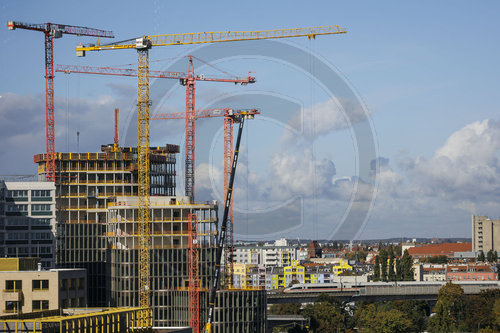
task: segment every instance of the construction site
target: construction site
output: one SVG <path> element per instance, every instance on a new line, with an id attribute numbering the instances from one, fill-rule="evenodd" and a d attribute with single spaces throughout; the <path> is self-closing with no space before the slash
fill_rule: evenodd
<path id="1" fill-rule="evenodd" d="M 178 332 L 266 332 L 266 291 L 259 287 L 234 288 L 232 284 L 234 227 L 232 196 L 241 138 L 245 122 L 264 112 L 248 105 L 246 109 L 227 108 L 199 110 L 195 108 L 196 82 L 225 82 L 243 85 L 257 82 L 252 76 L 219 78 L 195 74 L 192 57 L 188 57 L 186 73 L 154 71 L 149 69 L 149 52 L 153 47 L 294 37 L 313 38 L 318 35 L 340 34 L 347 32 L 338 26 L 274 30 L 154 35 L 116 43 L 79 45 L 76 49 L 77 56 L 85 56 L 105 50 L 136 50 L 137 68 L 121 68 L 54 65 L 54 39 L 67 35 L 98 37 L 103 41 L 114 36 L 112 32 L 84 27 L 55 24 L 31 24 L 12 21 L 7 24 L 10 30 L 23 29 L 41 32 L 45 40 L 46 151 L 33 156 L 38 168 L 38 181 L 55 183 L 56 244 L 55 267 L 62 269 L 87 269 L 86 306 L 101 310 L 65 309 L 49 312 L 18 313 L 0 317 L 0 332 L 134 332 L 139 331 Z M 57 152 L 55 146 L 54 95 L 54 75 L 55 71 L 80 74 L 137 76 L 137 146 L 123 147 L 119 143 L 118 122 L 119 111 L 115 110 L 114 143 L 101 145 L 99 152 Z M 224 123 L 224 202 L 212 201 L 199 202 L 195 200 L 195 125 L 200 118 L 221 117 Z M 151 78 L 179 80 L 186 90 L 185 113 L 150 114 L 149 83 Z M 184 193 L 178 194 L 176 165 L 182 148 L 178 145 L 150 146 L 150 120 L 185 119 L 185 141 L 182 153 L 184 166 Z"/>

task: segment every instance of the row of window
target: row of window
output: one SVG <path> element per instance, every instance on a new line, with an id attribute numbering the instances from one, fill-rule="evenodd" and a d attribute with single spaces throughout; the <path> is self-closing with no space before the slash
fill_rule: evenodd
<path id="1" fill-rule="evenodd" d="M 28 212 L 28 205 L 26 204 L 11 204 L 7 205 L 7 212 Z M 32 204 L 31 207 L 32 212 L 40 212 L 51 211 L 51 205 L 49 204 Z"/>
<path id="2" fill-rule="evenodd" d="M 8 291 L 21 291 L 22 289 L 22 280 L 6 280 L 5 283 L 5 290 Z M 32 280 L 32 289 L 33 291 L 40 290 L 48 290 L 49 288 L 49 280 L 43 279 L 45 280 Z"/>
<path id="3" fill-rule="evenodd" d="M 49 218 L 34 218 L 26 217 L 22 218 L 18 217 L 13 217 L 15 218 L 8 218 L 6 224 L 6 225 L 11 226 L 17 226 L 38 225 L 50 225 L 51 223 L 51 219 Z"/>
<path id="4" fill-rule="evenodd" d="M 28 196 L 28 190 L 8 190 L 7 193 L 7 197 L 16 198 L 27 198 Z M 50 197 L 51 195 L 51 190 L 31 190 L 31 196 L 34 197 Z"/>
<path id="5" fill-rule="evenodd" d="M 49 310 L 49 300 L 33 300 L 32 303 L 32 307 L 33 311 Z M 20 302 L 18 301 L 6 301 L 5 304 L 5 312 L 16 312 L 20 310 L 21 306 Z"/>
<path id="6" fill-rule="evenodd" d="M 53 235 L 50 231 L 48 232 L 11 232 L 7 233 L 7 240 L 29 240 L 31 234 L 31 239 L 34 240 L 49 240 L 53 239 Z"/>

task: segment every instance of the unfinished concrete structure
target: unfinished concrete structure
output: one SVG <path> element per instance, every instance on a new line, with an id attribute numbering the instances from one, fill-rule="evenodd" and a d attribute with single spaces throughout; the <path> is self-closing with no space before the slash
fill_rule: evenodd
<path id="1" fill-rule="evenodd" d="M 108 304 L 109 281 L 106 277 L 107 273 L 106 242 L 104 236 L 108 202 L 114 202 L 116 196 L 136 196 L 138 187 L 137 164 L 137 149 L 124 147 L 115 152 L 112 145 L 101 147 L 101 153 L 57 153 L 55 161 L 56 165 L 56 219 L 57 223 L 56 256 L 56 266 L 66 268 L 80 267 L 88 270 L 88 298 L 89 306 L 104 306 Z M 175 153 L 179 153 L 179 147 L 175 145 L 168 145 L 161 147 L 151 147 L 150 161 L 151 165 L 151 195 L 175 195 Z M 46 180 L 46 158 L 45 154 L 34 155 L 34 160 L 38 165 L 39 180 Z"/>
<path id="2" fill-rule="evenodd" d="M 111 146 L 102 146 L 102 153 L 57 154 L 56 160 L 57 256 L 57 267 L 82 267 L 88 269 L 88 306 L 138 306 L 138 212 L 136 150 L 129 148 L 120 148 L 120 152 L 114 152 Z M 153 327 L 188 327 L 188 214 L 197 212 L 199 220 L 199 239 L 200 247 L 199 260 L 200 284 L 201 290 L 209 290 L 215 266 L 216 241 L 218 217 L 218 202 L 191 203 L 189 197 L 175 196 L 175 153 L 179 150 L 178 146 L 151 147 L 151 221 L 152 225 L 151 254 L 151 276 Z M 266 321 L 266 294 L 264 290 L 223 290 L 218 293 L 215 313 L 214 332 L 263 332 Z M 205 323 L 208 292 L 202 291 L 200 298 L 200 323 Z M 35 155 L 35 162 L 39 163 L 39 178 L 45 178 L 44 155 Z"/>

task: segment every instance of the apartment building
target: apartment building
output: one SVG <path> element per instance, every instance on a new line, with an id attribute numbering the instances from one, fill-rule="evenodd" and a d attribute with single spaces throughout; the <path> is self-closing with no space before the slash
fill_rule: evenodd
<path id="1" fill-rule="evenodd" d="M 478 252 L 482 251 L 486 254 L 487 252 L 491 250 L 499 252 L 500 250 L 500 219 L 495 220 L 491 219 L 486 216 L 480 216 L 472 215 L 472 245 L 473 251 Z"/>
<path id="2" fill-rule="evenodd" d="M 28 313 L 37 311 L 52 310 L 71 307 L 84 307 L 87 305 L 86 294 L 86 271 L 83 269 L 55 269 L 45 270 L 41 267 L 39 258 L 0 258 L 0 285 L 2 289 L 0 296 L 0 313 Z"/>

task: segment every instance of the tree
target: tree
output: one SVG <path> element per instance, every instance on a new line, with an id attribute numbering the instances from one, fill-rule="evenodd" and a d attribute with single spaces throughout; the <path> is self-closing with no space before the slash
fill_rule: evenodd
<path id="1" fill-rule="evenodd" d="M 463 322 L 465 311 L 464 290 L 458 285 L 449 282 L 439 289 L 437 301 L 433 311 L 436 314 L 429 319 L 428 331 L 433 332 L 437 332 L 441 333 L 450 332 L 454 332 L 461 329 L 464 324 Z"/>
<path id="2" fill-rule="evenodd" d="M 408 319 L 413 323 L 409 331 L 414 332 L 421 332 L 425 331 L 427 318 L 428 314 L 430 311 L 429 305 L 426 301 L 412 300 L 401 300 L 397 301 L 390 302 L 390 308 L 398 310 L 405 314 Z"/>
<path id="3" fill-rule="evenodd" d="M 397 259 L 396 262 L 396 281 L 402 281 L 403 279 L 403 273 L 402 268 L 401 259 Z"/>
<path id="4" fill-rule="evenodd" d="M 380 260 L 378 254 L 375 258 L 375 260 L 373 272 L 373 281 L 375 282 L 380 281 Z"/>
<path id="5" fill-rule="evenodd" d="M 394 268 L 395 262 L 395 257 L 393 251 L 391 254 L 390 252 L 389 266 L 388 277 L 389 281 L 396 281 L 396 276 Z"/>
<path id="6" fill-rule="evenodd" d="M 414 270 L 412 266 L 413 266 L 413 260 L 407 249 L 406 249 L 403 254 L 401 265 L 402 265 L 403 280 L 406 281 L 413 281 L 414 279 Z"/>
<path id="7" fill-rule="evenodd" d="M 370 304 L 366 306 L 358 308 L 355 315 L 357 318 L 357 324 L 361 332 L 372 333 L 399 333 L 414 332 L 412 329 L 412 322 L 408 319 L 404 313 L 396 309 L 385 309 L 375 304 Z"/>
<path id="8" fill-rule="evenodd" d="M 490 326 L 492 322 L 491 317 L 491 305 L 487 302 L 485 298 L 479 295 L 468 295 L 465 299 L 465 323 L 469 331 L 476 331 L 482 327 L 486 327 Z"/>
<path id="9" fill-rule="evenodd" d="M 484 262 L 485 260 L 485 255 L 483 251 L 480 251 L 479 255 L 478 256 L 477 261 Z"/>
<path id="10" fill-rule="evenodd" d="M 336 332 L 344 328 L 344 318 L 341 312 L 334 306 L 328 302 L 315 302 L 314 304 L 306 306 L 303 311 L 302 314 L 310 319 L 310 327 L 314 332 L 321 333 L 325 333 Z"/>
<path id="11" fill-rule="evenodd" d="M 497 252 L 492 249 L 487 253 L 487 258 L 488 262 L 493 263 L 497 261 L 498 257 Z"/>
<path id="12" fill-rule="evenodd" d="M 274 304 L 269 308 L 269 312 L 270 314 L 279 315 L 295 315 L 300 313 L 301 305 L 300 303 L 286 303 L 282 304 Z"/>
<path id="13" fill-rule="evenodd" d="M 499 298 L 495 300 L 492 310 L 492 312 L 494 324 L 496 327 L 496 328 L 500 330 L 500 298 Z"/>
<path id="14" fill-rule="evenodd" d="M 437 256 L 434 256 L 426 258 L 422 261 L 434 264 L 446 264 L 448 261 L 448 257 L 445 255 L 441 255 Z"/>
<path id="15" fill-rule="evenodd" d="M 387 281 L 387 265 L 388 255 L 386 250 L 381 250 L 379 256 L 380 256 L 381 274 L 381 280 L 385 282 Z"/>

